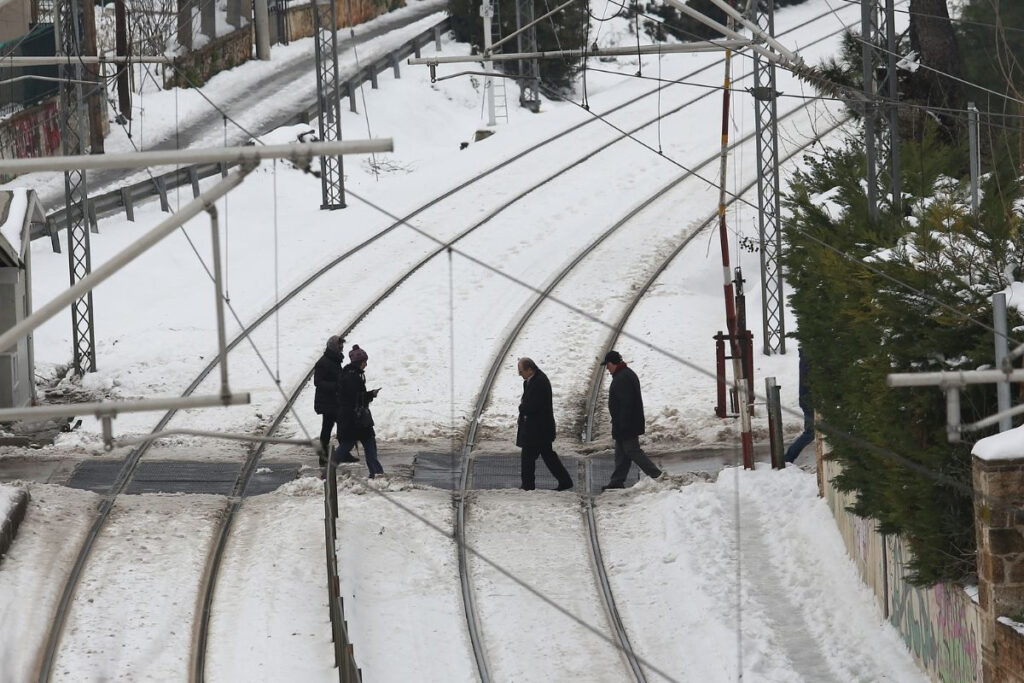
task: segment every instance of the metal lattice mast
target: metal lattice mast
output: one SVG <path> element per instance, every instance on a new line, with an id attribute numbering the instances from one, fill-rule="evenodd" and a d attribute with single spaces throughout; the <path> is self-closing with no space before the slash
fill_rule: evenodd
<path id="1" fill-rule="evenodd" d="M 758 52 L 754 52 L 754 96 L 758 171 L 757 178 L 763 334 L 763 354 L 785 353 L 785 334 L 783 280 L 780 260 L 782 248 L 780 224 L 780 186 L 778 166 L 777 112 L 776 68 L 774 64 Z M 769 36 L 774 37 L 774 0 L 758 0 L 753 5 L 753 21 Z"/>
<path id="2" fill-rule="evenodd" d="M 65 171 L 65 196 L 70 285 L 72 286 L 91 272 L 91 255 L 87 208 L 88 201 L 86 172 L 82 170 Z M 65 155 L 86 153 L 85 104 L 82 91 L 83 69 L 81 62 L 73 65 L 65 64 L 60 67 L 61 80 L 59 101 L 62 147 Z M 71 307 L 73 335 L 73 353 L 75 372 L 79 375 L 96 370 L 95 342 L 92 292 L 74 301 Z M 57 54 L 63 56 L 82 55 L 83 28 L 79 0 L 58 0 L 54 6 L 54 24 Z"/>
<path id="3" fill-rule="evenodd" d="M 315 40 L 315 55 L 317 67 L 317 91 L 319 107 L 319 135 L 321 140 L 327 142 L 341 140 L 339 75 L 337 57 L 337 26 L 334 0 L 314 0 L 313 16 Z M 332 210 L 346 207 L 342 155 L 321 157 L 322 209 Z"/>
<path id="4" fill-rule="evenodd" d="M 894 17 L 894 0 L 862 0 L 862 51 L 864 92 L 869 101 L 865 106 L 864 126 L 867 163 L 867 192 L 870 215 L 877 219 L 879 200 L 889 194 L 892 208 L 896 209 L 901 204 L 898 114 L 896 103 L 898 99 L 898 84 L 896 62 L 896 37 Z M 879 159 L 888 160 L 888 169 Z"/>
<path id="5" fill-rule="evenodd" d="M 539 89 L 540 85 L 539 62 L 535 59 L 519 61 L 520 91 L 520 105 L 535 112 L 539 111 L 540 103 Z M 516 0 L 516 21 L 518 30 L 534 21 L 534 11 L 533 0 Z M 536 26 L 532 26 L 518 34 L 516 39 L 518 52 L 537 52 L 537 45 Z"/>

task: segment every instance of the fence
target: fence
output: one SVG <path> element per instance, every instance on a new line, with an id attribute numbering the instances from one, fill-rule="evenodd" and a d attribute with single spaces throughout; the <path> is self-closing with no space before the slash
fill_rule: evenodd
<path id="1" fill-rule="evenodd" d="M 336 522 L 338 515 L 337 472 L 333 457 L 328 457 L 327 475 L 324 484 L 326 561 L 328 582 L 328 597 L 336 666 L 339 671 L 339 679 L 341 683 L 360 683 L 362 673 L 356 665 L 353 646 L 348 636 L 347 623 L 344 616 L 343 601 L 340 592 L 340 582 L 337 565 L 336 543 L 337 539 Z"/>

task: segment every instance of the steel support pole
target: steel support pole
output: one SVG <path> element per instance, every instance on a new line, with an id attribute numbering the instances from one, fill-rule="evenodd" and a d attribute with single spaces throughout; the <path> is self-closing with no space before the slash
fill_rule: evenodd
<path id="1" fill-rule="evenodd" d="M 322 141 L 341 141 L 339 74 L 337 60 L 337 27 L 334 0 L 313 0 L 313 14 L 315 39 L 315 53 L 317 68 L 317 89 L 319 108 L 319 134 Z M 344 178 L 342 156 L 321 156 L 322 209 L 330 210 L 345 208 Z"/>
<path id="2" fill-rule="evenodd" d="M 898 88 L 894 0 L 861 0 L 862 64 L 865 95 L 868 101 L 865 105 L 864 129 L 867 164 L 867 192 L 870 216 L 876 219 L 879 214 L 879 203 L 884 196 L 889 195 L 891 210 L 898 211 L 901 203 L 898 109 Z M 889 100 L 883 103 L 882 98 Z"/>
<path id="3" fill-rule="evenodd" d="M 968 107 L 969 135 L 969 145 L 971 184 L 971 198 L 972 214 L 976 220 L 979 216 L 980 206 L 979 188 L 980 178 L 980 155 L 978 111 L 974 102 L 969 102 Z"/>
<path id="4" fill-rule="evenodd" d="M 520 105 L 536 113 L 540 107 L 540 98 L 539 89 L 540 85 L 539 62 L 535 59 L 519 61 L 520 89 Z M 521 30 L 534 21 L 534 11 L 533 0 L 516 0 L 516 16 L 517 30 Z M 516 36 L 518 52 L 537 52 L 536 26 L 530 26 Z"/>
<path id="5" fill-rule="evenodd" d="M 1001 291 L 993 295 L 994 339 L 996 368 L 1001 368 L 1009 353 L 1007 332 L 1008 328 L 1007 319 L 1006 294 Z M 997 394 L 997 406 L 999 414 L 1011 408 L 1011 388 L 1009 382 L 1001 381 L 996 384 Z M 999 432 L 1006 431 L 1012 428 L 1012 419 L 1007 415 L 999 420 Z"/>
<path id="6" fill-rule="evenodd" d="M 895 23 L 895 0 L 884 0 L 886 49 L 885 54 L 887 64 L 885 81 L 888 98 L 886 105 L 888 127 L 887 132 L 891 201 L 893 211 L 898 214 L 902 206 L 900 141 L 898 104 L 899 98 L 899 88 L 897 62 L 897 35 Z"/>
<path id="7" fill-rule="evenodd" d="M 876 12 L 876 0 L 861 0 L 862 71 L 863 87 L 867 101 L 864 106 L 864 136 L 866 159 L 866 179 L 869 216 L 873 219 L 878 218 L 877 155 L 877 138 L 876 134 L 877 122 L 877 84 L 875 78 L 875 51 L 873 45 L 876 23 L 873 16 Z"/>
<path id="8" fill-rule="evenodd" d="M 494 14 L 494 9 L 490 0 L 483 0 L 480 9 L 480 14 L 483 20 L 484 44 L 484 51 L 485 55 L 489 55 L 491 49 L 492 39 L 492 21 Z M 492 76 L 486 76 L 484 82 L 485 92 L 487 100 L 488 118 L 488 126 L 496 126 L 494 94 L 494 81 Z M 485 71 L 491 72 L 493 68 L 493 62 L 487 61 L 483 63 Z"/>
<path id="9" fill-rule="evenodd" d="M 91 273 L 91 252 L 87 215 L 88 199 L 86 170 L 69 170 L 64 172 L 65 188 L 65 209 L 68 249 L 70 287 Z M 63 154 L 79 154 L 85 152 L 85 104 L 82 91 L 83 67 L 79 64 L 60 66 L 60 74 L 65 83 L 61 84 L 59 101 Z M 90 291 L 71 302 L 73 358 L 75 373 L 79 375 L 97 370 L 96 359 L 92 292 Z M 76 56 L 81 54 L 83 30 L 78 0 L 59 0 L 55 6 L 56 49 L 61 56 Z"/>
<path id="10" fill-rule="evenodd" d="M 785 353 L 785 310 L 781 258 L 782 248 L 780 222 L 780 184 L 778 166 L 777 114 L 777 97 L 775 64 L 759 53 L 754 52 L 756 147 L 758 167 L 757 182 L 762 306 L 763 354 Z M 774 37 L 774 0 L 765 0 L 755 4 L 755 23 L 768 35 Z"/>
<path id="11" fill-rule="evenodd" d="M 256 42 L 256 51 L 257 59 L 265 61 L 271 59 L 270 54 L 271 50 L 270 43 L 269 13 L 268 0 L 254 0 L 254 23 Z"/>

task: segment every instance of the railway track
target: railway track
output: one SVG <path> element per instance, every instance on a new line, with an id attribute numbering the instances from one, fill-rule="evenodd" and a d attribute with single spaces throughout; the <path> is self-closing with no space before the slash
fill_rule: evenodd
<path id="1" fill-rule="evenodd" d="M 466 529 L 471 495 L 476 442 L 479 426 L 496 380 L 521 332 L 541 306 L 552 298 L 557 287 L 589 256 L 611 237 L 634 221 L 641 212 L 686 181 L 697 177 L 701 170 L 713 166 L 720 156 L 716 152 L 693 168 L 659 187 L 584 247 L 553 276 L 542 289 L 533 289 L 532 299 L 518 319 L 514 321 L 499 350 L 494 356 L 482 386 L 478 392 L 461 457 L 461 476 L 459 489 L 455 495 L 456 504 L 455 533 L 459 557 L 460 578 L 468 628 L 481 679 L 485 681 L 492 680 L 491 667 L 487 660 L 487 649 L 480 622 L 470 569 L 470 552 Z M 585 494 L 583 507 L 590 553 L 603 606 L 608 618 L 608 632 L 600 634 L 621 651 L 631 679 L 641 682 L 646 681 L 643 668 L 631 645 L 618 613 L 602 559 L 591 496 Z M 677 247 L 637 293 L 629 311 L 649 288 L 656 277 L 711 221 L 705 221 L 697 228 L 689 231 Z M 811 105 L 804 104 L 779 117 L 784 120 L 806 111 Z M 731 145 L 733 150 L 754 140 L 753 132 Z M 588 410 L 592 415 L 594 401 L 590 400 Z M 799 150 L 793 150 L 787 160 Z"/>
<path id="2" fill-rule="evenodd" d="M 75 597 L 75 591 L 96 540 L 101 532 L 118 497 L 131 482 L 139 462 L 150 446 L 148 442 L 129 453 L 113 485 L 104 497 L 63 590 L 42 657 L 40 680 L 47 681 L 52 675 L 63 629 Z M 597 119 L 589 119 L 544 140 L 516 156 L 492 167 L 421 206 L 363 242 L 335 258 L 294 288 L 247 326 L 228 345 L 229 351 L 241 344 L 276 312 L 318 280 L 333 269 L 425 211 L 472 187 L 481 180 L 586 126 L 593 124 Z M 195 640 L 194 667 L 193 676 L 201 680 L 207 638 L 206 632 L 219 563 L 234 517 L 244 501 L 245 489 L 265 447 L 261 446 L 250 451 L 236 481 L 217 532 L 216 556 L 212 559 L 202 581 L 203 605 Z M 360 312 L 341 333 L 347 334 L 382 301 L 388 297 L 418 269 L 496 215 L 550 181 L 626 137 L 620 135 L 541 181 L 530 186 L 492 212 L 484 219 L 443 244 L 428 254 L 404 275 L 385 288 L 384 292 Z M 284 406 L 265 433 L 272 434 L 311 377 L 312 370 L 298 382 Z M 216 362 L 210 362 L 183 393 L 190 395 L 216 367 Z M 638 131 L 661 118 L 677 113 L 696 100 L 708 96 L 703 95 L 634 128 L 631 132 Z M 656 88 L 608 111 L 605 115 L 618 111 L 655 94 Z M 162 431 L 176 414 L 172 411 L 165 414 L 152 432 Z M 711 64 L 681 78 L 690 78 L 716 65 Z M 464 478 L 469 475 L 469 468 L 464 468 Z M 827 13 L 805 23 L 826 17 Z M 466 442 L 472 444 L 472 435 Z"/>

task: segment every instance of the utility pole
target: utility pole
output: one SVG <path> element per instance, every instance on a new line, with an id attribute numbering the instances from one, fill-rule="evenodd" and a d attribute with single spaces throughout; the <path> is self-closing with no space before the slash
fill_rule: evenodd
<path id="1" fill-rule="evenodd" d="M 315 55 L 317 67 L 317 91 L 319 107 L 319 133 L 321 142 L 341 141 L 341 132 L 337 54 L 337 27 L 334 0 L 313 0 L 313 14 L 315 39 Z M 322 209 L 332 210 L 346 207 L 342 155 L 325 156 L 321 157 Z"/>
<path id="2" fill-rule="evenodd" d="M 91 252 L 87 213 L 88 200 L 86 170 L 65 170 L 65 200 L 70 287 L 91 273 Z M 85 105 L 82 91 L 83 69 L 80 62 L 76 64 L 65 64 L 60 67 L 62 82 L 60 88 L 59 107 L 63 153 L 67 155 L 85 153 Z M 90 290 L 71 304 L 74 372 L 78 375 L 97 370 L 96 361 L 92 294 Z M 55 48 L 59 56 L 80 56 L 83 32 L 79 0 L 57 0 L 54 9 Z"/>
<path id="3" fill-rule="evenodd" d="M 980 155 L 978 111 L 974 102 L 969 102 L 968 107 L 969 136 L 970 171 L 971 175 L 971 197 L 972 215 L 976 221 L 979 217 L 980 205 L 979 189 L 980 175 Z"/>
<path id="4" fill-rule="evenodd" d="M 897 101 L 899 94 L 898 89 L 894 0 L 861 0 L 862 58 L 864 93 L 866 97 L 864 119 L 867 168 L 867 193 L 870 217 L 877 218 L 879 213 L 878 205 L 880 198 L 886 194 L 891 195 L 891 207 L 895 212 L 901 205 L 899 134 Z M 879 164 L 879 157 L 889 160 L 889 184 L 885 183 L 885 164 Z M 889 102 L 879 103 L 883 97 Z"/>
<path id="5" fill-rule="evenodd" d="M 115 0 L 115 52 L 118 57 L 128 57 L 131 53 L 131 48 L 127 38 L 127 12 L 124 0 Z M 118 105 L 121 115 L 128 120 L 132 119 L 130 76 L 128 66 L 123 63 L 118 66 L 116 79 L 118 96 Z"/>
<path id="6" fill-rule="evenodd" d="M 254 25 L 256 41 L 256 53 L 259 60 L 270 60 L 269 13 L 268 0 L 253 0 L 254 18 Z M 333 9 L 333 0 L 331 0 L 332 7 Z"/>
<path id="7" fill-rule="evenodd" d="M 731 76 L 731 50 L 725 50 L 725 71 L 723 93 L 720 169 L 719 206 L 718 210 L 720 246 L 724 279 L 723 284 L 723 291 L 725 302 L 727 328 L 731 346 L 734 385 L 737 398 L 741 427 L 741 440 L 744 469 L 754 469 L 752 436 L 747 385 L 744 375 L 743 349 L 744 341 L 740 339 L 740 334 L 747 332 L 739 328 L 736 306 L 734 284 L 731 278 L 728 232 L 726 221 L 727 191 L 727 170 L 729 126 L 730 93 L 732 85 Z M 732 21 L 730 17 L 729 28 L 732 28 Z"/>
<path id="8" fill-rule="evenodd" d="M 780 222 L 780 186 L 778 165 L 777 113 L 776 67 L 774 63 L 758 52 L 754 52 L 754 88 L 752 92 L 754 100 L 756 128 L 756 148 L 758 168 L 757 181 L 763 334 L 763 353 L 770 356 L 773 352 L 785 354 L 785 331 L 783 281 L 780 260 L 782 249 Z M 752 19 L 765 34 L 774 37 L 774 0 L 751 0 Z"/>
<path id="9" fill-rule="evenodd" d="M 480 10 L 480 14 L 483 20 L 484 44 L 484 54 L 489 57 L 492 41 L 492 19 L 494 15 L 494 10 L 491 0 L 482 0 Z M 496 126 L 494 94 L 494 85 L 492 76 L 485 76 L 485 92 L 487 100 L 488 116 L 488 126 Z M 493 62 L 487 61 L 483 63 L 485 72 L 491 72 L 493 68 Z"/>
<path id="10" fill-rule="evenodd" d="M 519 60 L 520 92 L 520 105 L 535 113 L 539 111 L 540 105 L 539 86 L 540 88 L 539 63 L 536 58 Z M 534 11 L 533 0 L 516 0 L 517 43 L 517 48 L 520 53 L 537 51 L 536 26 L 532 25 L 534 21 Z"/>

